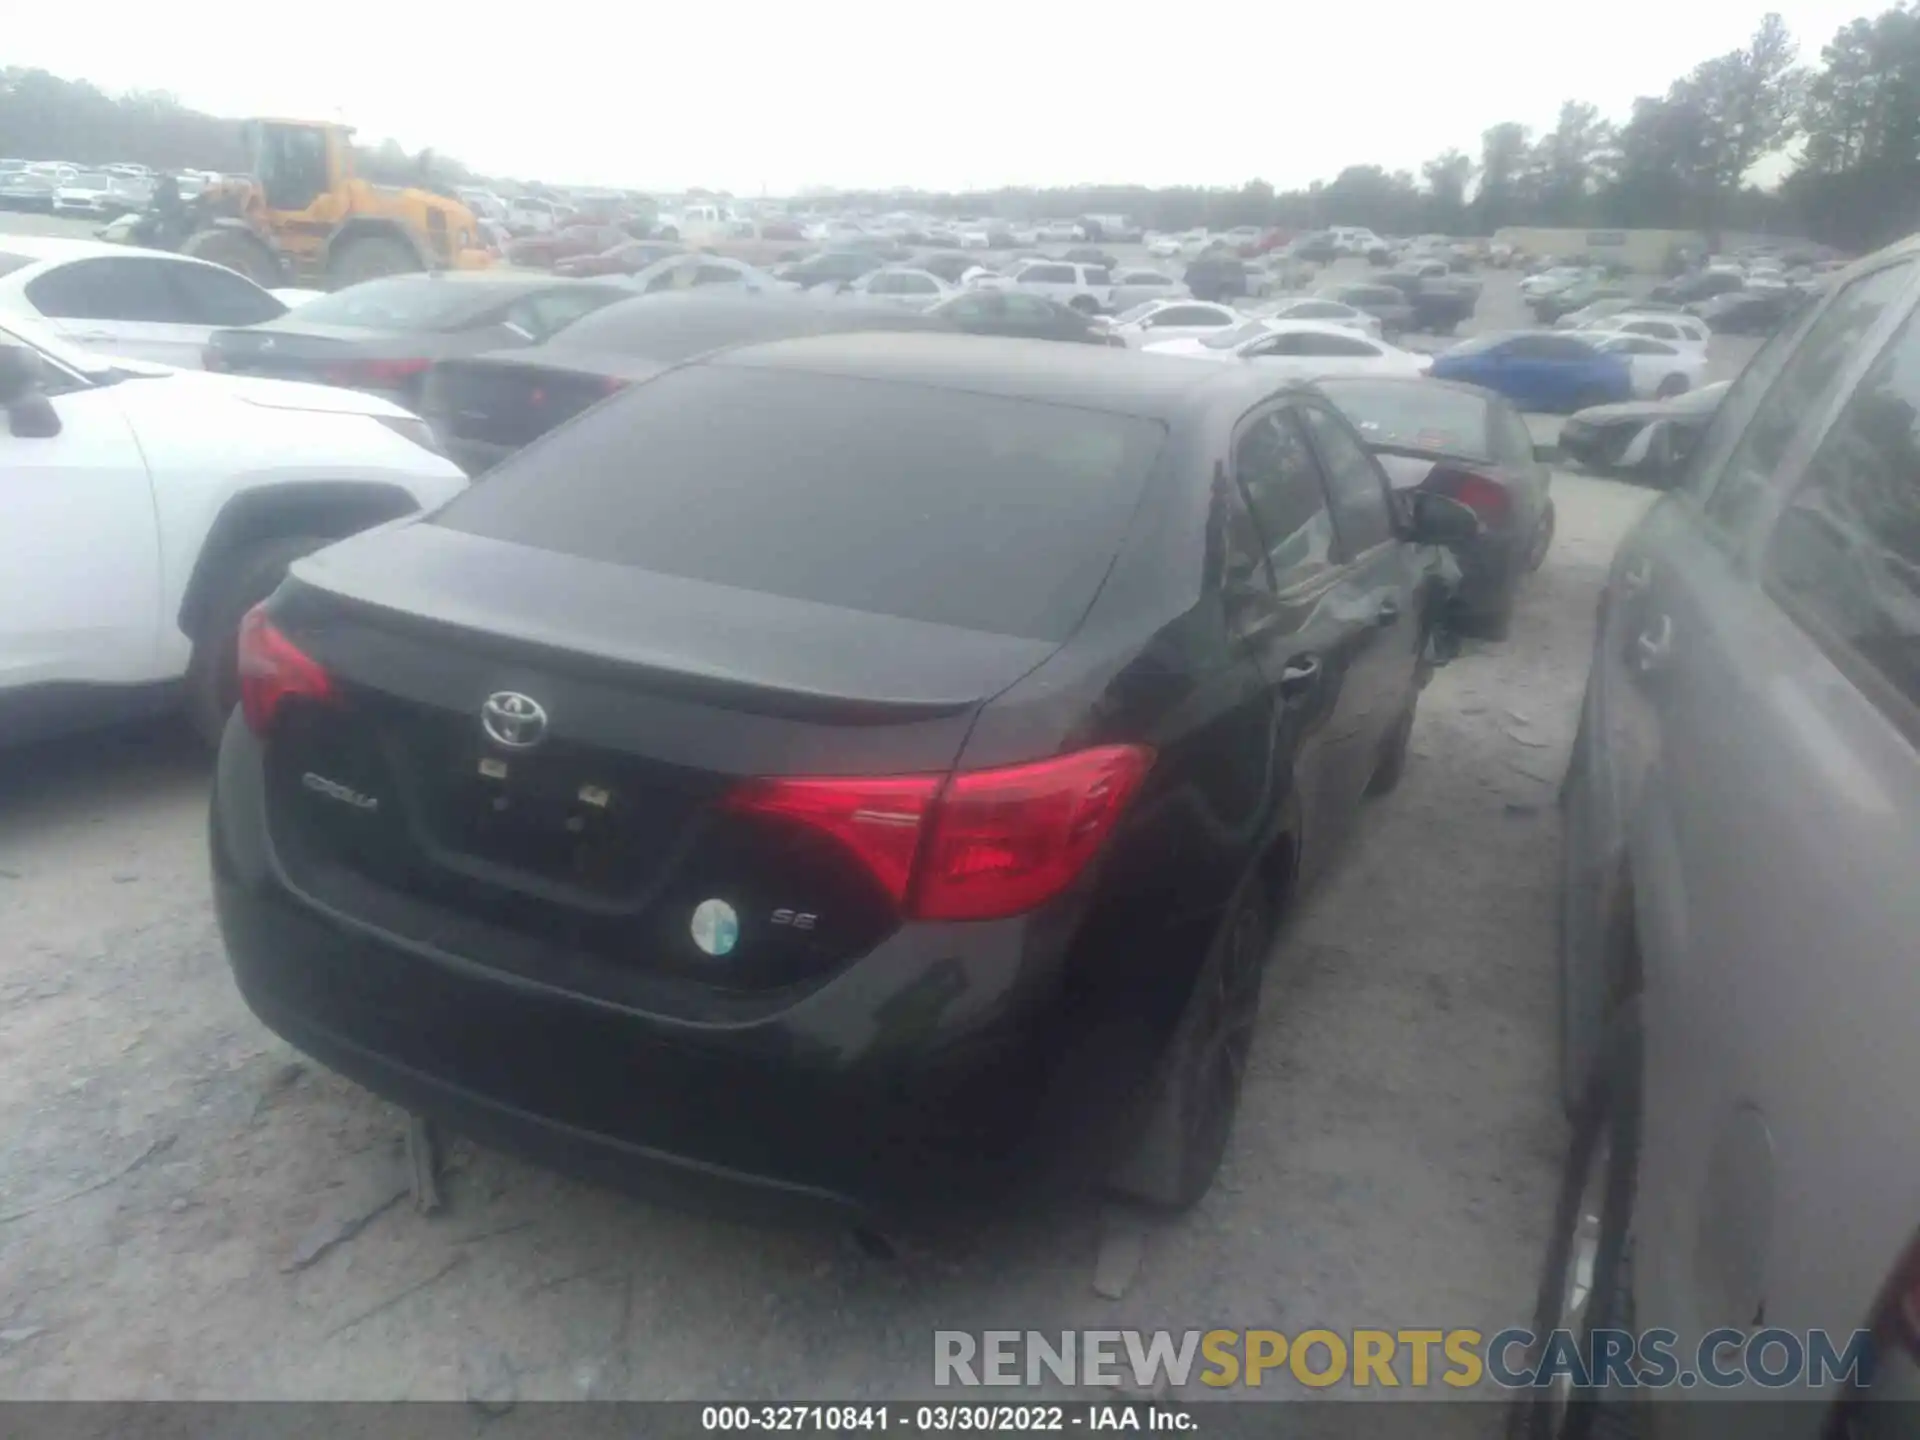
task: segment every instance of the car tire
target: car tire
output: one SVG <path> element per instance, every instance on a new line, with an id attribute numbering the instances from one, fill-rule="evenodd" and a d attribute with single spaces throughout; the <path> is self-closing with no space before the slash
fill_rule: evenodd
<path id="1" fill-rule="evenodd" d="M 1070 308 L 1084 315 L 1090 315 L 1097 314 L 1099 310 L 1098 302 L 1089 296 L 1081 295 L 1073 297 L 1069 304 Z"/>
<path id="2" fill-rule="evenodd" d="M 1673 374 L 1664 378 L 1656 389 L 1655 398 L 1663 400 L 1673 398 L 1686 392 L 1690 386 L 1683 375 Z"/>
<path id="3" fill-rule="evenodd" d="M 1541 569 L 1550 551 L 1555 532 L 1556 518 L 1555 509 L 1550 499 L 1544 510 L 1527 558 L 1526 569 L 1529 574 Z"/>
<path id="4" fill-rule="evenodd" d="M 1209 1191 L 1225 1153 L 1254 1036 L 1262 978 L 1273 937 L 1274 900 L 1264 868 L 1255 865 L 1239 884 L 1196 976 L 1193 989 L 1158 1066 L 1143 1123 L 1130 1150 L 1108 1176 L 1108 1185 L 1120 1194 L 1159 1209 L 1177 1212 L 1190 1208 Z"/>
<path id="5" fill-rule="evenodd" d="M 1368 797 L 1384 796 L 1395 789 L 1404 775 L 1417 708 L 1417 693 L 1384 738 L 1376 764 L 1365 791 Z"/>
<path id="6" fill-rule="evenodd" d="M 1545 1338 L 1557 1330 L 1572 1331 L 1584 1357 L 1591 1354 L 1590 1334 L 1602 1329 L 1627 1330 L 1632 1324 L 1631 1243 L 1632 1213 L 1641 1142 L 1642 1048 L 1637 1006 L 1623 1009 L 1608 1035 L 1605 1053 L 1581 1097 L 1536 1301 L 1532 1334 Z M 1561 1386 L 1527 1388 L 1516 1397 L 1507 1428 L 1508 1440 L 1624 1440 L 1638 1432 L 1629 1394 L 1595 1385 L 1580 1386 L 1569 1381 Z M 1527 1356 L 1529 1366 L 1539 1359 L 1537 1348 Z"/>
<path id="7" fill-rule="evenodd" d="M 1581 845 L 1594 821 L 1594 778 L 1589 762 L 1589 721 L 1584 703 L 1567 771 L 1556 799 L 1561 812 L 1562 852 L 1555 973 L 1557 982 L 1558 1084 L 1562 1106 L 1569 1115 L 1575 1114 L 1600 1056 L 1613 1014 L 1632 1002 L 1636 964 L 1632 886 L 1622 856 L 1588 856 Z"/>
<path id="8" fill-rule="evenodd" d="M 195 731 L 210 748 L 216 748 L 239 695 L 237 648 L 239 624 L 249 610 L 277 589 L 294 561 L 331 542 L 325 539 L 301 536 L 271 539 L 259 543 L 240 554 L 210 598 L 189 666 L 186 697 L 188 717 Z"/>

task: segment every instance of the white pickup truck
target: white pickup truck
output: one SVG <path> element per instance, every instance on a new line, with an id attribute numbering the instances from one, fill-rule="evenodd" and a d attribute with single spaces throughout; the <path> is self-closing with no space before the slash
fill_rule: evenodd
<path id="1" fill-rule="evenodd" d="M 181 704 L 204 737 L 216 739 L 239 695 L 235 635 L 243 614 L 277 587 L 293 559 L 355 532 L 437 505 L 465 488 L 466 475 L 438 452 L 426 422 L 387 402 L 345 389 L 176 369 L 79 352 L 25 320 L 0 321 L 0 744 L 31 740 L 89 723 Z"/>

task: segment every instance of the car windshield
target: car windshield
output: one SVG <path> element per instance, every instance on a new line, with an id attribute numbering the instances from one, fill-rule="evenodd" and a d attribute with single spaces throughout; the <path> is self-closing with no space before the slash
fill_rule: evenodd
<path id="1" fill-rule="evenodd" d="M 1204 346 L 1216 349 L 1233 349 L 1266 333 L 1271 328 L 1265 321 L 1253 320 L 1206 337 L 1201 341 Z"/>
<path id="2" fill-rule="evenodd" d="M 1489 404 L 1479 395 L 1431 382 L 1332 378 L 1319 381 L 1319 388 L 1343 411 L 1370 444 L 1404 447 L 1483 459 L 1489 454 Z"/>
<path id="3" fill-rule="evenodd" d="M 434 516 L 434 523 L 468 533 L 588 559 L 809 602 L 1006 635 L 1057 640 L 1072 632 L 1103 579 L 1165 436 L 1156 420 L 932 386 L 746 366 L 705 365 L 672 370 L 589 413 L 504 463 Z"/>
<path id="4" fill-rule="evenodd" d="M 381 330 L 448 332 L 466 327 L 510 298 L 509 294 L 491 283 L 450 280 L 434 276 L 410 275 L 371 280 L 310 301 L 298 308 L 302 322 Z"/>

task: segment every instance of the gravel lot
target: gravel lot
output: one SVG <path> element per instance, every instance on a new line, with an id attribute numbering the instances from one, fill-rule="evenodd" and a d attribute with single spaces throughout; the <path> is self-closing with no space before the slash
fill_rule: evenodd
<path id="1" fill-rule="evenodd" d="M 907 1398 L 929 1392 L 934 1328 L 1500 1326 L 1526 1320 L 1565 1137 L 1552 1097 L 1552 934 L 1558 846 L 1553 801 L 1589 656 L 1595 593 L 1614 545 L 1649 497 L 1611 481 L 1557 477 L 1558 539 L 1504 643 L 1472 646 L 1423 696 L 1407 780 L 1370 810 L 1342 863 L 1296 915 L 1276 957 L 1248 1090 L 1222 1183 L 1189 1217 L 1164 1223 L 1088 1199 L 967 1229 L 902 1236 L 898 1255 L 880 1259 L 839 1233 L 751 1228 L 655 1209 L 456 1142 L 443 1216 L 417 1216 L 396 1180 L 401 1117 L 286 1049 L 246 1013 L 229 979 L 208 903 L 204 835 L 208 763 L 168 727 L 121 732 L 0 756 L 0 1200 L 0 1398 L 457 1398 L 475 1391 L 535 1398 Z M 1094 1293 L 1095 1257 L 1143 1238 L 1138 1268 L 1118 1301 Z M 1490 273 L 1483 325 L 1523 324 L 1511 277 Z M 1492 1432 L 1492 1412 L 1474 1410 L 1469 1429 Z"/>

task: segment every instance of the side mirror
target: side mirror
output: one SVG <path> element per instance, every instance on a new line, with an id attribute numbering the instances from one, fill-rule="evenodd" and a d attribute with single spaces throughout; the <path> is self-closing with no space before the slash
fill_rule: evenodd
<path id="1" fill-rule="evenodd" d="M 23 346 L 0 344 L 0 406 L 8 407 L 38 392 L 43 378 L 43 369 L 38 353 Z"/>
<path id="2" fill-rule="evenodd" d="M 33 393 L 13 403 L 6 410 L 11 434 L 18 438 L 29 439 L 53 438 L 62 432 L 62 422 L 50 399 L 44 395 Z"/>
<path id="3" fill-rule="evenodd" d="M 21 346 L 0 346 L 0 406 L 5 408 L 10 432 L 17 438 L 51 438 L 62 433 L 61 420 L 50 399 L 40 391 L 44 373 L 38 353 Z"/>
<path id="4" fill-rule="evenodd" d="M 1452 547 L 1470 544 L 1480 538 L 1483 525 L 1471 508 L 1449 497 L 1426 491 L 1416 490 L 1408 493 L 1407 508 L 1406 538 L 1416 544 Z"/>

